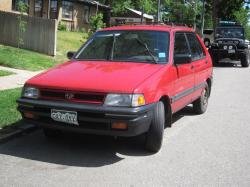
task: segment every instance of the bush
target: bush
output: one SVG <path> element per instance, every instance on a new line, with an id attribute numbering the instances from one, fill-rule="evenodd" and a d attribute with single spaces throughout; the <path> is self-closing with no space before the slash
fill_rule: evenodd
<path id="1" fill-rule="evenodd" d="M 103 15 L 104 14 L 100 13 L 95 16 L 91 16 L 90 21 L 90 31 L 93 33 L 100 29 L 104 28 L 106 26 L 104 22 L 103 21 Z"/>
<path id="2" fill-rule="evenodd" d="M 66 31 L 67 29 L 67 28 L 66 24 L 60 21 L 58 25 L 58 30 L 61 31 Z"/>

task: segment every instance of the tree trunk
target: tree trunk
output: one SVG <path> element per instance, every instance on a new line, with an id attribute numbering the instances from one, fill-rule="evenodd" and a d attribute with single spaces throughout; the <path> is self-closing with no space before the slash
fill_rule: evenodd
<path id="1" fill-rule="evenodd" d="M 111 12 L 112 0 L 105 0 L 105 5 L 110 6 L 110 9 L 105 11 L 104 14 L 104 22 L 108 28 L 109 27 L 111 26 L 110 20 L 111 22 Z"/>
<path id="2" fill-rule="evenodd" d="M 219 4 L 223 1 L 221 0 L 213 0 L 212 3 L 212 14 L 213 26 L 214 30 L 215 28 L 218 24 L 219 23 L 219 19 L 218 12 L 220 11 L 219 8 Z"/>

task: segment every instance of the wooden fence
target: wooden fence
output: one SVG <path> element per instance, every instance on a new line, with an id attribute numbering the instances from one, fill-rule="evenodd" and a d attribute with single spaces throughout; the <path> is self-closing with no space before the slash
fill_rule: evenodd
<path id="1" fill-rule="evenodd" d="M 19 47 L 22 48 L 27 49 L 42 53 L 53 56 L 57 55 L 56 54 L 56 45 L 57 25 L 57 21 L 48 19 L 40 18 L 35 17 L 23 16 L 23 20 L 27 23 L 25 32 L 20 35 L 23 40 L 23 44 Z M 0 11 L 0 44 L 9 45 L 9 46 L 18 47 L 19 34 L 18 17 L 20 15 L 13 13 Z"/>

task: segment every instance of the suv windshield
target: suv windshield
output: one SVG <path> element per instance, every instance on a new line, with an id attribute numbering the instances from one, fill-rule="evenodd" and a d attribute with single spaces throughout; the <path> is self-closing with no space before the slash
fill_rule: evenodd
<path id="1" fill-rule="evenodd" d="M 154 31 L 150 31 L 140 30 L 142 31 L 134 30 L 124 30 L 122 31 L 101 31 L 96 33 L 83 47 L 76 56 L 76 59 L 80 60 L 107 61 L 117 61 L 130 62 L 161 63 L 165 63 L 168 61 L 169 41 L 169 32 Z"/>
<path id="2" fill-rule="evenodd" d="M 243 28 L 239 27 L 238 28 L 230 27 L 220 27 L 216 29 L 216 32 L 215 37 L 218 38 L 237 38 L 244 39 L 244 33 Z"/>

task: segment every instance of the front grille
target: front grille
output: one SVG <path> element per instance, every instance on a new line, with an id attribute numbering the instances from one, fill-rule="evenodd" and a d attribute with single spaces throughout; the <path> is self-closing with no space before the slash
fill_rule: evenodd
<path id="1" fill-rule="evenodd" d="M 55 90 L 41 89 L 40 92 L 40 97 L 41 99 L 54 100 L 58 100 L 72 102 L 85 103 L 98 104 L 102 104 L 104 101 L 106 95 L 103 93 L 97 93 L 81 92 L 69 91 L 59 90 Z"/>

